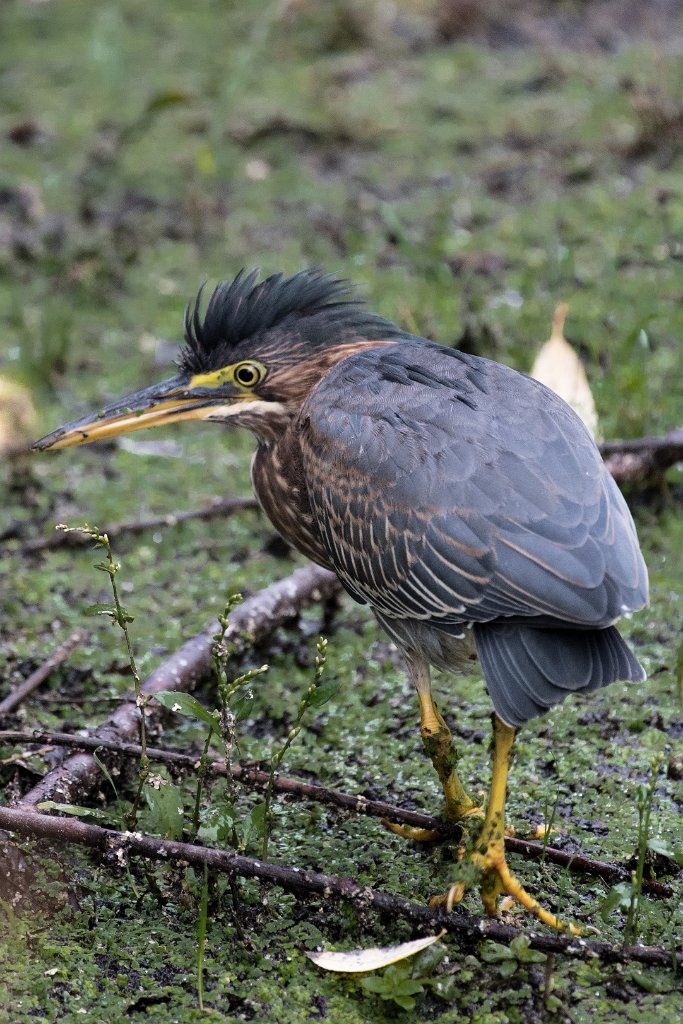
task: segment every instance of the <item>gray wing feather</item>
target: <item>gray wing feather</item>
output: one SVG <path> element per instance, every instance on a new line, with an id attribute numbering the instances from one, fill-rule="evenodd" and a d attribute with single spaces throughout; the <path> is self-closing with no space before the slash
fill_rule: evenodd
<path id="1" fill-rule="evenodd" d="M 647 598 L 647 577 L 630 513 L 583 424 L 560 398 L 537 382 L 495 363 L 421 341 L 367 350 L 342 362 L 315 388 L 302 410 L 299 421 L 302 456 L 311 505 L 325 546 L 343 582 L 351 592 L 387 616 L 422 619 L 444 630 L 462 621 L 487 622 L 500 617 L 534 617 L 583 627 L 608 625 L 622 613 L 642 607 Z"/>

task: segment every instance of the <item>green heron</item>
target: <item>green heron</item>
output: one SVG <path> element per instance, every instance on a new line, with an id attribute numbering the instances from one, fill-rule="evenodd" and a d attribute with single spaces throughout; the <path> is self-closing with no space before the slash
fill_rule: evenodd
<path id="1" fill-rule="evenodd" d="M 210 420 L 249 428 L 258 440 L 252 467 L 253 488 L 264 511 L 284 539 L 315 562 L 334 571 L 353 599 L 368 604 L 403 656 L 419 699 L 423 743 L 438 773 L 449 819 L 483 818 L 477 838 L 465 855 L 476 868 L 461 875 L 477 876 L 486 912 L 496 914 L 498 896 L 508 893 L 552 928 L 568 927 L 535 901 L 509 871 L 504 854 L 504 809 L 509 765 L 516 728 L 577 692 L 590 692 L 618 680 L 641 682 L 646 676 L 613 623 L 647 603 L 647 575 L 630 512 L 583 423 L 553 391 L 508 367 L 410 335 L 354 300 L 345 281 L 308 269 L 289 278 L 277 274 L 259 282 L 257 271 L 217 286 L 202 315 L 202 290 L 185 314 L 185 343 L 176 375 L 58 429 L 35 444 L 38 449 L 58 449 L 184 420 Z M 458 776 L 452 736 L 431 695 L 430 665 L 453 672 L 470 666 L 477 655 L 493 705 L 492 783 L 485 816 L 469 797 Z M 444 898 L 449 906 L 463 896 L 464 883 L 457 883 Z"/>

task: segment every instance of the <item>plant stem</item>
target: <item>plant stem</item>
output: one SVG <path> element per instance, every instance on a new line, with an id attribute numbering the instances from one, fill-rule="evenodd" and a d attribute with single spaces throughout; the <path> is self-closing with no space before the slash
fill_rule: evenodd
<path id="1" fill-rule="evenodd" d="M 114 560 L 112 548 L 108 535 L 86 523 L 83 527 L 70 528 L 60 523 L 56 528 L 63 532 L 84 534 L 92 539 L 96 545 L 105 548 L 106 560 L 96 564 L 95 568 L 106 573 L 109 578 L 114 601 L 114 608 L 105 610 L 124 633 L 129 663 L 133 677 L 136 697 L 135 702 L 140 714 L 140 744 L 141 750 L 138 769 L 138 786 L 132 806 L 127 816 L 127 824 L 131 831 L 135 829 L 145 783 L 149 775 L 150 763 L 147 753 L 147 735 L 145 717 L 145 710 L 148 699 L 142 692 L 142 686 L 127 625 L 134 620 L 121 603 L 116 580 L 116 576 L 120 569 L 120 564 Z"/>
<path id="2" fill-rule="evenodd" d="M 197 984 L 198 998 L 200 1010 L 204 1010 L 203 1001 L 203 964 L 208 912 L 208 864 L 204 861 L 203 870 L 203 881 L 198 930 Z"/>
<path id="3" fill-rule="evenodd" d="M 317 653 L 315 661 L 315 671 L 313 680 L 300 702 L 297 717 L 281 748 L 272 754 L 268 781 L 265 797 L 264 822 L 264 829 L 262 845 L 262 858 L 265 862 L 268 857 L 269 843 L 272 823 L 271 810 L 275 775 L 287 751 L 298 734 L 306 711 L 313 701 L 317 690 L 320 684 L 327 658 L 326 653 L 328 641 L 321 637 L 317 645 Z"/>
<path id="4" fill-rule="evenodd" d="M 631 899 L 629 905 L 625 930 L 625 938 L 627 942 L 635 940 L 637 933 L 640 913 L 645 863 L 648 845 L 652 807 L 662 756 L 658 754 L 651 759 L 651 774 L 649 784 L 638 786 L 637 801 L 637 806 L 639 818 L 638 837 L 638 860 L 636 870 L 633 876 Z"/>
<path id="5" fill-rule="evenodd" d="M 209 730 L 199 762 L 197 772 L 197 781 L 191 831 L 190 837 L 190 841 L 194 842 L 199 830 L 199 820 L 201 801 L 203 786 L 209 767 L 211 759 L 209 758 L 208 753 L 212 737 L 212 731 Z"/>

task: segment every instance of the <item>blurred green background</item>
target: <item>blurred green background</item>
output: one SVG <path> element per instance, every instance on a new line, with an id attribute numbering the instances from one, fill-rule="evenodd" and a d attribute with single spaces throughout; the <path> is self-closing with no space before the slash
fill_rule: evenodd
<path id="1" fill-rule="evenodd" d="M 207 425 L 181 427 L 51 456 L 29 457 L 16 449 L 88 408 L 169 375 L 182 331 L 182 312 L 202 282 L 232 277 L 242 266 L 289 272 L 314 264 L 354 280 L 371 308 L 417 333 L 529 370 L 559 301 L 571 304 L 566 333 L 584 359 L 606 439 L 661 433 L 680 425 L 682 402 L 683 120 L 683 22 L 675 2 L 495 3 L 491 0 L 338 0 L 93 2 L 8 0 L 0 9 L 0 396 L 12 389 L 0 433 L 15 451 L 0 467 L 0 697 L 78 625 L 88 628 L 88 640 L 14 720 L 27 726 L 88 728 L 131 691 L 120 635 L 84 610 L 108 594 L 89 550 L 29 553 L 25 544 L 62 522 L 100 525 L 201 506 L 214 495 L 248 495 L 251 439 Z M 594 857 L 627 861 L 637 838 L 636 785 L 650 778 L 652 754 L 662 754 L 653 815 L 655 833 L 670 843 L 680 829 L 680 782 L 669 772 L 681 728 L 675 674 L 681 624 L 681 479 L 675 470 L 661 488 L 631 496 L 652 578 L 652 607 L 625 626 L 651 676 L 643 694 L 619 686 L 556 710 L 522 732 L 510 799 L 511 818 L 539 819 L 553 803 L 568 835 Z M 194 987 L 196 895 L 187 881 L 167 880 L 162 914 L 150 896 L 132 899 L 125 878 L 63 850 L 51 880 L 40 877 L 40 914 L 7 915 L 8 1020 L 200 1019 Z M 301 953 L 321 942 L 367 946 L 407 938 L 405 926 L 297 905 L 272 893 L 268 909 L 245 887 L 250 948 L 236 940 L 229 902 L 214 905 L 207 957 L 207 1000 L 224 1019 L 375 1021 L 403 1012 L 352 982 L 318 975 Z M 293 748 L 283 769 L 432 811 L 438 792 L 421 752 L 413 702 L 391 651 L 363 609 L 344 603 L 331 642 L 330 670 L 341 692 Z M 144 673 L 221 610 L 228 592 L 252 592 L 300 564 L 254 512 L 223 521 L 192 523 L 116 542 L 139 664 Z M 471 951 L 450 947 L 451 966 L 463 979 L 445 999 L 425 984 L 416 1012 L 438 1021 L 581 1020 L 674 1019 L 683 1010 L 673 974 L 564 964 L 556 966 L 557 1008 L 546 1010 L 530 968 L 513 985 Z M 273 854 L 291 863 L 347 874 L 418 899 L 448 884 L 450 852 L 413 850 L 370 822 L 288 805 L 278 823 Z M 285 736 L 307 683 L 319 614 L 304 618 L 304 635 L 284 633 L 265 654 L 272 666 L 241 726 L 241 753 L 259 760 Z M 438 684 L 468 746 L 463 769 L 476 790 L 486 787 L 489 703 L 477 678 Z M 604 886 L 520 863 L 529 887 L 620 939 L 624 920 L 598 921 Z M 647 909 L 643 939 L 667 945 L 680 928 L 674 904 Z M 11 798 L 45 765 L 39 758 L 0 769 Z M 188 747 L 198 736 L 187 726 L 168 740 Z M 69 887 L 77 893 L 77 910 L 62 899 Z"/>

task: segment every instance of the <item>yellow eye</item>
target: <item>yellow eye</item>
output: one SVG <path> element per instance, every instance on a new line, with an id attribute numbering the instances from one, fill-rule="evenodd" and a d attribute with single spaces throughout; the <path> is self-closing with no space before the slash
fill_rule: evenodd
<path id="1" fill-rule="evenodd" d="M 266 367 L 260 363 L 248 361 L 238 363 L 230 365 L 221 369 L 204 374 L 194 375 L 190 381 L 190 388 L 217 388 L 227 384 L 233 384 L 245 389 L 253 389 L 266 377 Z"/>
<path id="2" fill-rule="evenodd" d="M 235 382 L 242 387 L 251 388 L 255 387 L 263 378 L 265 374 L 265 369 L 262 365 L 251 362 L 245 362 L 234 365 L 233 372 Z"/>

